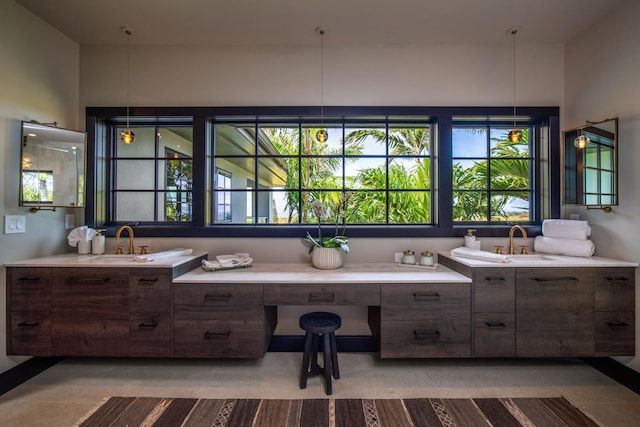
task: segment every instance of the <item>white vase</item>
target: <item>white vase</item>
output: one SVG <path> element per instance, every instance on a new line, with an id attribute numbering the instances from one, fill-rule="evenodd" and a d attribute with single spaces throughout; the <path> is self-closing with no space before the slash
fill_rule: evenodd
<path id="1" fill-rule="evenodd" d="M 314 247 L 311 258 L 312 264 L 315 268 L 327 270 L 336 269 L 342 267 L 344 260 L 343 253 L 340 248 L 328 248 Z"/>

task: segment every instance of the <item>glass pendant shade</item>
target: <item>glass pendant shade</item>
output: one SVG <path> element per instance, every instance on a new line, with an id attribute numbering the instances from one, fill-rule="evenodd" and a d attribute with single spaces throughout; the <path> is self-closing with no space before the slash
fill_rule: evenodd
<path id="1" fill-rule="evenodd" d="M 326 142 L 328 138 L 328 134 L 326 130 L 324 129 L 319 129 L 316 134 L 316 138 L 318 142 L 322 143 Z"/>
<path id="2" fill-rule="evenodd" d="M 126 129 L 125 129 L 121 132 L 120 137 L 121 141 L 126 144 L 130 144 L 134 142 L 135 138 L 135 134 L 128 128 Z"/>
<path id="3" fill-rule="evenodd" d="M 514 129 L 510 131 L 508 135 L 508 138 L 510 142 L 515 143 L 520 142 L 522 138 L 522 132 L 518 129 Z"/>
<path id="4" fill-rule="evenodd" d="M 590 139 L 586 136 L 584 135 L 580 135 L 574 139 L 574 146 L 579 149 L 584 149 L 590 143 Z"/>

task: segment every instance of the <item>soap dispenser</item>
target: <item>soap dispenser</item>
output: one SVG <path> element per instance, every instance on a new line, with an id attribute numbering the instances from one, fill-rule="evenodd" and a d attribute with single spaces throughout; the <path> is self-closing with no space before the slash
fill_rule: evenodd
<path id="1" fill-rule="evenodd" d="M 96 255 L 105 253 L 105 237 L 102 233 L 106 230 L 96 230 L 96 234 L 93 236 L 92 241 L 92 254 L 96 254 Z"/>
<path id="2" fill-rule="evenodd" d="M 471 249 L 480 249 L 480 242 L 473 233 L 478 230 L 474 229 L 467 229 L 467 234 L 464 238 L 464 246 Z"/>

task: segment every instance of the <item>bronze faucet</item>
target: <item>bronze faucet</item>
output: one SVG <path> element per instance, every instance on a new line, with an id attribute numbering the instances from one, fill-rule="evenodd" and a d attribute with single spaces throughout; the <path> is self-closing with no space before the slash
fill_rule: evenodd
<path id="1" fill-rule="evenodd" d="M 525 240 L 527 239 L 527 235 L 526 231 L 522 226 L 518 225 L 513 225 L 515 226 L 512 226 L 509 232 L 509 248 L 508 252 L 509 254 L 513 254 L 515 253 L 513 244 L 514 234 L 515 230 L 520 230 L 523 238 Z M 522 252 L 525 253 L 527 252 Z"/>
<path id="2" fill-rule="evenodd" d="M 133 254 L 135 253 L 134 248 L 134 234 L 133 230 L 130 226 L 124 225 L 120 227 L 119 227 L 114 238 L 119 241 L 121 233 L 124 230 L 128 230 L 129 244 L 128 254 Z"/>

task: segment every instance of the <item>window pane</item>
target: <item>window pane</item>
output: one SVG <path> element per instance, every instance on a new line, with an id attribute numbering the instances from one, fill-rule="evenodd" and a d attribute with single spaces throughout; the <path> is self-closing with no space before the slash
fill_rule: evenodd
<path id="1" fill-rule="evenodd" d="M 260 158 L 258 166 L 258 176 L 260 184 L 269 188 L 286 185 L 289 188 L 298 188 L 298 178 L 299 172 L 298 168 L 299 162 L 297 158 L 266 157 L 268 158 Z"/>
<path id="2" fill-rule="evenodd" d="M 490 164 L 491 166 L 491 189 L 496 190 L 510 190 L 523 189 L 525 190 L 529 188 L 529 161 L 526 159 L 516 159 L 512 160 L 491 160 Z"/>
<path id="3" fill-rule="evenodd" d="M 303 158 L 301 161 L 303 178 L 302 187 L 309 189 L 341 190 L 343 188 L 342 171 L 342 157 L 321 157 L 319 158 Z"/>
<path id="4" fill-rule="evenodd" d="M 355 189 L 360 188 L 384 190 L 386 187 L 386 158 L 368 157 L 366 158 L 359 158 L 347 159 L 346 168 L 346 185 L 348 189 Z"/>
<path id="5" fill-rule="evenodd" d="M 529 131 L 526 129 L 521 129 L 523 136 L 520 142 L 514 143 L 508 140 L 508 134 L 513 128 L 494 128 L 492 127 L 490 131 L 490 135 L 491 157 L 529 157 L 529 143 L 528 139 Z"/>
<path id="6" fill-rule="evenodd" d="M 492 193 L 491 200 L 491 221 L 522 222 L 530 221 L 530 205 L 527 193 Z"/>
<path id="7" fill-rule="evenodd" d="M 390 161 L 389 172 L 389 189 L 430 189 L 430 158 L 395 158 Z"/>
<path id="8" fill-rule="evenodd" d="M 277 189 L 271 193 L 273 204 L 273 216 L 270 221 L 275 224 L 295 224 L 299 222 L 299 209 L 300 193 L 296 191 L 286 191 L 282 189 Z"/>
<path id="9" fill-rule="evenodd" d="M 368 125 L 370 126 L 362 126 L 354 127 L 346 126 L 345 131 L 346 136 L 345 141 L 347 146 L 352 147 L 349 149 L 362 155 L 386 155 L 386 148 L 387 138 L 385 126 Z"/>
<path id="10" fill-rule="evenodd" d="M 319 124 L 312 127 L 303 126 L 302 145 L 302 155 L 343 155 L 343 132 L 342 127 L 338 127 L 330 125 L 323 126 Z M 323 142 L 318 139 L 318 131 L 320 131 L 325 130 L 327 134 L 327 140 Z"/>
<path id="11" fill-rule="evenodd" d="M 251 156 L 255 154 L 256 138 L 255 127 L 246 125 L 231 125 L 219 124 L 215 126 L 214 151 L 216 156 Z"/>
<path id="12" fill-rule="evenodd" d="M 153 190 L 155 187 L 155 160 L 115 160 L 117 171 L 115 189 L 120 190 Z"/>
<path id="13" fill-rule="evenodd" d="M 216 177 L 218 181 L 214 183 L 214 187 L 221 188 L 225 188 L 241 190 L 246 189 L 248 179 L 255 180 L 255 163 L 254 158 L 216 158 L 215 163 L 215 168 L 223 170 L 228 173 L 228 177 L 226 181 L 222 182 L 220 176 Z"/>
<path id="14" fill-rule="evenodd" d="M 458 192 L 453 192 L 453 221 L 487 221 L 487 210 L 488 206 L 487 193 L 483 192 L 472 191 Z"/>
<path id="15" fill-rule="evenodd" d="M 431 222 L 430 193 L 418 191 L 414 192 L 397 192 L 393 191 L 389 193 L 389 217 L 388 222 L 392 224 L 418 224 Z"/>
<path id="16" fill-rule="evenodd" d="M 487 157 L 487 129 L 482 127 L 476 128 L 455 127 L 452 131 L 452 156 L 455 158 L 466 158 Z"/>
<path id="17" fill-rule="evenodd" d="M 120 134 L 126 127 L 120 127 L 116 129 L 117 135 L 116 143 L 115 145 L 117 157 L 141 157 L 152 158 L 156 157 L 156 127 L 131 127 L 131 129 L 135 135 L 135 141 L 131 144 L 125 144 L 120 141 Z"/>
<path id="18" fill-rule="evenodd" d="M 487 165 L 486 161 L 480 161 L 462 160 L 454 163 L 453 168 L 453 189 L 486 189 L 487 187 L 486 171 Z"/>
<path id="19" fill-rule="evenodd" d="M 259 128 L 267 137 L 270 145 L 272 145 L 273 154 L 288 155 L 298 155 L 300 151 L 300 135 L 297 125 L 273 126 L 263 125 Z"/>
<path id="20" fill-rule="evenodd" d="M 386 193 L 382 191 L 353 191 L 351 201 L 347 210 L 347 224 L 386 224 Z"/>
<path id="21" fill-rule="evenodd" d="M 116 218 L 120 221 L 155 221 L 156 219 L 154 213 L 154 192 L 118 192 L 116 195 Z"/>
<path id="22" fill-rule="evenodd" d="M 410 127 L 398 127 L 390 126 L 388 142 L 390 155 L 424 156 L 429 155 L 431 150 L 430 143 L 430 128 L 422 126 Z"/>

